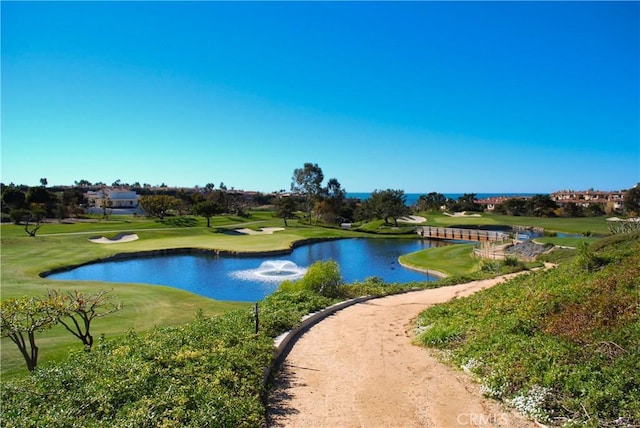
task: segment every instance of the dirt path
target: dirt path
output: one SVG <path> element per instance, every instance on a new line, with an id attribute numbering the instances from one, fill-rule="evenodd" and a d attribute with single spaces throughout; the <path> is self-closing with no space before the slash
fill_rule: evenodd
<path id="1" fill-rule="evenodd" d="M 312 327 L 297 341 L 284 361 L 276 381 L 276 387 L 269 399 L 268 427 L 435 427 L 478 426 L 531 427 L 536 425 L 502 407 L 499 403 L 483 398 L 479 391 L 479 385 L 471 381 L 465 374 L 438 361 L 430 351 L 411 345 L 411 322 L 425 307 L 446 301 L 456 296 L 464 296 L 493 285 L 500 280 L 485 280 L 454 286 L 408 293 L 372 300 L 346 308 Z"/>

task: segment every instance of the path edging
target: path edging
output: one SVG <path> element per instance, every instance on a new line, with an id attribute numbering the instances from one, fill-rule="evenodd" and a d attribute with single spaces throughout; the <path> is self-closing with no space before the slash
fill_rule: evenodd
<path id="1" fill-rule="evenodd" d="M 263 377 L 263 385 L 266 387 L 272 374 L 282 363 L 298 338 L 316 324 L 331 315 L 345 308 L 374 299 L 386 297 L 398 294 L 426 290 L 422 288 L 411 288 L 413 289 L 403 290 L 398 292 L 385 295 L 373 295 L 363 296 L 340 302 L 320 310 L 316 312 L 305 315 L 299 325 L 284 333 L 278 336 L 274 340 L 274 345 L 272 364 L 264 370 Z"/>

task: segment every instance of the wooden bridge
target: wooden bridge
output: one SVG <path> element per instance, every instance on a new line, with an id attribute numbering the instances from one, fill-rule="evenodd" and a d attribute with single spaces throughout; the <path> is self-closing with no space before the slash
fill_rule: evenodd
<path id="1" fill-rule="evenodd" d="M 416 226 L 416 232 L 421 236 L 425 238 L 454 240 L 475 241 L 479 241 L 483 242 L 488 241 L 502 241 L 508 239 L 510 234 L 503 232 L 484 230 L 457 228 L 431 227 L 430 226 Z"/>

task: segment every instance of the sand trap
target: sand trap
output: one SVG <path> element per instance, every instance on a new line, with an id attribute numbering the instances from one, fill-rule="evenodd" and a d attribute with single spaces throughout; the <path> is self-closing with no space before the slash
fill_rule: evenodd
<path id="1" fill-rule="evenodd" d="M 607 221 L 628 222 L 640 222 L 640 218 L 633 218 L 623 219 L 616 217 L 606 218 Z"/>
<path id="2" fill-rule="evenodd" d="M 253 235 L 272 234 L 277 231 L 285 230 L 285 228 L 277 227 L 269 227 L 267 228 L 262 228 L 258 231 L 246 228 L 240 229 L 236 229 L 236 233 L 237 232 L 249 235 Z"/>
<path id="3" fill-rule="evenodd" d="M 476 213 L 470 214 L 465 213 L 467 212 L 454 212 L 453 214 L 447 213 L 446 212 L 443 214 L 452 217 L 481 217 L 481 214 Z"/>
<path id="4" fill-rule="evenodd" d="M 412 216 L 407 216 L 399 218 L 398 217 L 398 222 L 409 223 L 423 223 L 427 221 L 427 219 L 423 217 L 419 216 L 415 216 L 411 215 Z"/>
<path id="5" fill-rule="evenodd" d="M 139 238 L 137 234 L 120 234 L 113 238 L 97 237 L 89 238 L 89 242 L 90 241 L 94 243 L 105 244 L 111 244 L 127 242 L 138 240 Z"/>

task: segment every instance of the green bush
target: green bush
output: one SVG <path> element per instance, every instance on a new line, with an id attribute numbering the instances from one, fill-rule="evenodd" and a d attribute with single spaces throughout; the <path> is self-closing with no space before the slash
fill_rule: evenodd
<path id="1" fill-rule="evenodd" d="M 320 295 L 337 297 L 337 292 L 338 288 L 343 282 L 338 263 L 332 260 L 326 261 L 318 261 L 311 265 L 303 277 L 297 281 L 293 282 L 289 281 L 285 281 L 280 287 L 283 291 L 297 291 L 306 290 Z"/>
<path id="2" fill-rule="evenodd" d="M 251 427 L 260 426 L 264 421 L 262 381 L 264 369 L 270 365 L 272 356 L 272 338 L 254 333 L 253 315 L 248 311 L 234 311 L 218 317 L 208 318 L 200 317 L 186 326 L 155 329 L 147 334 L 131 333 L 121 340 L 103 342 L 90 353 L 78 352 L 71 354 L 65 362 L 37 369 L 34 375 L 3 384 L 1 389 L 3 408 L 2 425 L 7 427 L 76 426 L 90 427 L 105 426 L 146 426 L 183 427 L 226 426 Z"/>
<path id="3" fill-rule="evenodd" d="M 265 298 L 260 304 L 260 328 L 263 333 L 269 336 L 274 337 L 299 325 L 303 316 L 309 313 L 315 312 L 332 304 L 339 300 L 319 295 L 310 290 L 291 290 L 281 287 L 273 293 Z"/>

